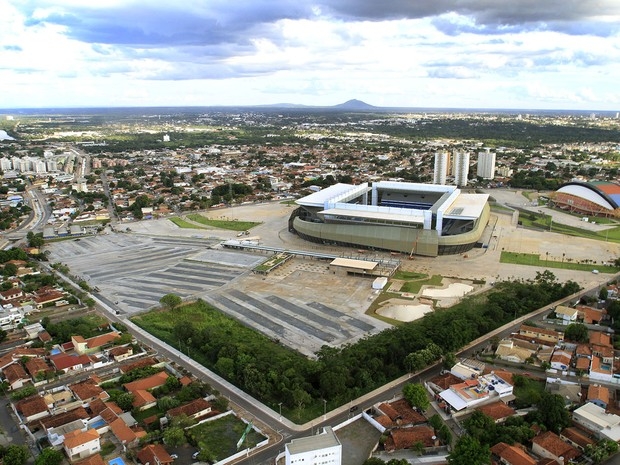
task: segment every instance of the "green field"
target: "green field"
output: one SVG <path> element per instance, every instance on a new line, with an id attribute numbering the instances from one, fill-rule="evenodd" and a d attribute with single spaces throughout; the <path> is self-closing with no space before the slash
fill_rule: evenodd
<path id="1" fill-rule="evenodd" d="M 519 210 L 519 220 L 520 224 L 526 227 L 544 230 L 572 236 L 612 242 L 620 242 L 620 225 L 603 231 L 593 231 L 581 228 L 566 225 L 552 221 L 551 216 L 533 212 Z M 609 224 L 612 221 L 605 219 L 601 219 L 601 223 Z M 598 221 L 598 217 L 595 221 Z"/>
<path id="2" fill-rule="evenodd" d="M 208 218 L 199 214 L 188 214 L 187 217 L 190 220 L 203 225 L 221 229 L 233 230 L 236 231 L 246 231 L 262 223 L 259 222 L 243 221 L 231 220 L 219 220 Z"/>
<path id="3" fill-rule="evenodd" d="M 188 432 L 197 445 L 202 455 L 209 457 L 209 460 L 218 461 L 226 458 L 238 452 L 236 445 L 242 436 L 247 425 L 233 415 L 229 415 L 212 421 L 206 422 L 189 429 Z M 267 439 L 252 429 L 247 435 L 240 449 L 250 448 Z"/>
<path id="4" fill-rule="evenodd" d="M 440 286 L 442 283 L 442 279 L 443 279 L 441 275 L 434 275 L 427 279 L 415 281 L 408 281 L 404 283 L 400 290 L 401 292 L 408 293 L 416 294 L 420 292 L 421 287 L 425 285 Z"/>
<path id="5" fill-rule="evenodd" d="M 612 274 L 618 272 L 618 268 L 611 266 L 599 264 L 595 262 L 585 263 L 576 263 L 571 258 L 567 258 L 563 261 L 549 260 L 536 254 L 530 254 L 501 251 L 500 263 L 509 263 L 513 264 L 535 266 L 547 268 L 551 268 L 568 269 L 580 271 L 591 271 L 595 269 L 602 273 L 608 273 Z"/>
<path id="6" fill-rule="evenodd" d="M 185 229 L 204 229 L 200 227 L 201 226 L 186 221 L 181 218 L 177 217 L 173 217 L 169 218 L 169 220 L 179 227 Z"/>

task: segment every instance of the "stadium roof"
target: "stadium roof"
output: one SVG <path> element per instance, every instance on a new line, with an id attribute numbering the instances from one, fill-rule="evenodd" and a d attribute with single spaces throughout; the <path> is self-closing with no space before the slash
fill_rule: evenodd
<path id="1" fill-rule="evenodd" d="M 603 181 L 588 182 L 572 181 L 561 185 L 557 192 L 575 196 L 596 204 L 607 209 L 612 210 L 619 208 L 620 202 L 620 185 L 614 183 Z"/>

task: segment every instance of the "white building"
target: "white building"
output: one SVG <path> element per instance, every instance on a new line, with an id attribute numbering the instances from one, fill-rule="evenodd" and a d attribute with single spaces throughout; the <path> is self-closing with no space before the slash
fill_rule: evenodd
<path id="1" fill-rule="evenodd" d="M 463 383 L 452 385 L 447 389 L 440 393 L 440 397 L 447 402 L 454 411 L 459 411 L 501 399 L 509 399 L 513 394 L 513 386 L 500 377 L 493 373 L 474 379 L 465 380 Z"/>
<path id="2" fill-rule="evenodd" d="M 326 426 L 321 434 L 304 438 L 294 439 L 289 443 L 285 445 L 285 465 L 341 465 L 342 459 L 342 445 L 330 426 Z"/>
<path id="3" fill-rule="evenodd" d="M 434 170 L 434 174 L 433 183 L 440 185 L 445 185 L 447 175 L 450 169 L 450 154 L 447 152 L 436 152 L 435 155 Z"/>
<path id="4" fill-rule="evenodd" d="M 477 176 L 482 178 L 491 180 L 494 179 L 495 174 L 496 154 L 492 152 L 488 149 L 485 150 L 487 151 L 478 153 Z"/>
<path id="5" fill-rule="evenodd" d="M 590 402 L 573 411 L 573 421 L 596 433 L 600 439 L 609 439 L 615 442 L 620 441 L 620 416 L 606 412 L 603 408 Z"/>
<path id="6" fill-rule="evenodd" d="M 470 156 L 469 152 L 455 152 L 454 157 L 453 173 L 455 180 L 455 185 L 459 186 L 466 186 L 468 181 L 469 170 Z"/>

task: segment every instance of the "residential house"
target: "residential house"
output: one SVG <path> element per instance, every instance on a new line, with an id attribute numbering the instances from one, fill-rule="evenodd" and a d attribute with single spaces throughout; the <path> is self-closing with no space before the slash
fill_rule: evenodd
<path id="1" fill-rule="evenodd" d="M 593 355 L 591 361 L 589 374 L 589 378 L 594 381 L 611 382 L 613 378 L 613 363 L 605 363 L 604 358 L 599 356 Z"/>
<path id="2" fill-rule="evenodd" d="M 509 398 L 513 393 L 513 386 L 493 372 L 475 379 L 466 380 L 459 384 L 450 386 L 447 390 L 441 392 L 439 396 L 450 405 L 451 409 L 458 412 L 459 411 L 493 401 L 498 398 Z"/>
<path id="3" fill-rule="evenodd" d="M 74 346 L 74 350 L 79 354 L 91 354 L 100 351 L 103 346 L 110 344 L 120 337 L 120 332 L 115 331 L 104 334 L 95 336 L 86 340 L 81 336 L 78 335 L 71 338 Z"/>
<path id="4" fill-rule="evenodd" d="M 583 452 L 585 452 L 587 446 L 593 446 L 596 444 L 597 440 L 590 436 L 583 430 L 576 427 L 572 426 L 564 429 L 560 434 L 560 438 L 564 441 Z"/>
<path id="5" fill-rule="evenodd" d="M 141 379 L 128 383 L 124 384 L 123 387 L 129 392 L 133 392 L 137 390 L 150 390 L 164 385 L 169 376 L 167 372 L 161 371 L 157 373 L 146 378 Z"/>
<path id="6" fill-rule="evenodd" d="M 596 384 L 590 384 L 588 388 L 586 400 L 595 404 L 604 409 L 606 409 L 609 403 L 610 397 L 609 389 L 605 386 L 603 386 Z"/>
<path id="7" fill-rule="evenodd" d="M 57 448 L 61 447 L 64 443 L 65 438 L 72 433 L 76 431 L 86 431 L 87 427 L 87 421 L 85 420 L 78 419 L 71 422 L 55 427 L 50 427 L 46 429 L 47 434 L 47 438 L 49 442 L 52 447 Z"/>
<path id="8" fill-rule="evenodd" d="M 212 407 L 210 403 L 203 398 L 199 398 L 192 401 L 188 403 L 175 408 L 171 409 L 167 411 L 166 415 L 170 418 L 181 415 L 185 415 L 190 418 L 196 419 L 204 416 L 208 414 L 212 411 Z"/>
<path id="9" fill-rule="evenodd" d="M 100 454 L 96 454 L 87 458 L 74 463 L 74 465 L 106 465 L 111 462 L 108 462 L 104 461 L 104 460 Z"/>
<path id="10" fill-rule="evenodd" d="M 620 441 L 620 416 L 611 413 L 607 413 L 604 409 L 593 403 L 589 402 L 573 411 L 573 421 L 591 431 L 600 439 L 609 439 L 615 442 Z"/>
<path id="11" fill-rule="evenodd" d="M 551 345 L 555 345 L 563 341 L 564 337 L 564 333 L 549 329 L 530 326 L 523 324 L 519 329 L 519 335 L 527 337 L 529 339 L 536 341 L 540 341 L 540 343 L 550 343 Z"/>
<path id="12" fill-rule="evenodd" d="M 86 380 L 78 383 L 76 383 L 68 386 L 73 393 L 73 394 L 78 400 L 82 401 L 84 406 L 88 407 L 89 403 L 96 399 L 100 399 L 105 400 L 109 399 L 109 395 L 92 379 L 90 378 Z"/>
<path id="13" fill-rule="evenodd" d="M 43 379 L 54 376 L 54 372 L 53 368 L 48 365 L 46 361 L 42 358 L 29 358 L 25 363 L 26 370 L 32 378 L 32 379 L 36 381 L 40 379 Z"/>
<path id="14" fill-rule="evenodd" d="M 550 361 L 550 364 L 552 368 L 557 370 L 564 371 L 568 370 L 570 367 L 573 354 L 572 352 L 566 349 L 556 348 Z"/>
<path id="15" fill-rule="evenodd" d="M 78 430 L 66 434 L 64 440 L 63 447 L 67 456 L 71 461 L 84 458 L 97 453 L 101 450 L 100 441 L 100 435 L 96 429 L 88 429 L 84 431 Z"/>
<path id="16" fill-rule="evenodd" d="M 58 428 L 79 420 L 85 425 L 91 415 L 82 407 L 78 407 L 69 411 L 63 412 L 41 419 L 38 423 L 46 433 L 53 428 Z"/>
<path id="17" fill-rule="evenodd" d="M 124 422 L 122 418 L 117 418 L 110 423 L 110 429 L 119 442 L 126 447 L 134 447 L 138 444 L 139 436 Z"/>
<path id="18" fill-rule="evenodd" d="M 535 356 L 536 352 L 536 349 L 527 348 L 522 346 L 519 342 L 525 342 L 511 339 L 504 339 L 499 342 L 495 354 L 498 358 L 516 363 L 523 363 L 530 358 Z"/>
<path id="19" fill-rule="evenodd" d="M 516 411 L 511 407 L 501 401 L 497 401 L 492 403 L 478 407 L 477 409 L 494 420 L 496 424 L 497 423 L 502 423 L 508 418 L 516 414 Z"/>
<path id="20" fill-rule="evenodd" d="M 537 465 L 537 460 L 528 454 L 523 448 L 516 445 L 509 445 L 503 442 L 501 442 L 491 447 L 491 453 L 498 458 L 501 464 L 506 465 Z"/>
<path id="21" fill-rule="evenodd" d="M 558 319 L 560 319 L 563 325 L 568 325 L 577 321 L 578 316 L 579 312 L 576 308 L 566 307 L 567 306 L 558 305 L 555 310 L 555 313 Z"/>
<path id="22" fill-rule="evenodd" d="M 532 439 L 532 452 L 544 458 L 550 458 L 559 461 L 563 459 L 564 463 L 568 462 L 582 455 L 580 451 L 571 445 L 565 442 L 556 434 L 550 431 L 548 431 L 536 436 Z"/>
<path id="23" fill-rule="evenodd" d="M 46 286 L 41 288 L 34 292 L 33 302 L 36 308 L 40 309 L 53 303 L 62 300 L 66 297 L 64 292 L 58 290 L 50 286 Z"/>
<path id="24" fill-rule="evenodd" d="M 158 444 L 150 444 L 138 451 L 137 456 L 138 461 L 144 465 L 170 465 L 173 463 L 173 459 L 162 445 Z"/>
<path id="25" fill-rule="evenodd" d="M 389 435 L 385 442 L 384 447 L 387 452 L 391 452 L 398 450 L 409 449 L 420 443 L 426 448 L 439 446 L 439 443 L 435 435 L 433 428 L 425 425 L 419 425 L 415 426 L 402 428 L 396 428 L 389 431 Z"/>
<path id="26" fill-rule="evenodd" d="M 579 313 L 578 314 L 578 318 L 583 321 L 584 324 L 598 324 L 606 318 L 606 309 L 597 309 L 587 306 L 583 305 L 579 305 L 576 307 Z"/>
<path id="27" fill-rule="evenodd" d="M 24 386 L 24 384 L 28 383 L 32 381 L 20 363 L 13 363 L 3 368 L 2 372 L 9 386 L 9 389 L 12 390 L 18 389 Z"/>
<path id="28" fill-rule="evenodd" d="M 466 359 L 459 362 L 452 367 L 450 371 L 453 375 L 463 380 L 473 379 L 483 374 L 485 366 L 485 364 L 481 362 L 474 360 Z"/>
<path id="29" fill-rule="evenodd" d="M 567 382 L 560 379 L 552 380 L 554 379 L 548 379 L 546 386 L 547 391 L 553 394 L 558 395 L 564 399 L 565 405 L 568 406 L 579 404 L 582 402 L 581 393 L 581 387 L 578 383 Z"/>
<path id="30" fill-rule="evenodd" d="M 118 362 L 125 360 L 133 355 L 133 348 L 128 345 L 126 346 L 119 346 L 111 348 L 106 351 L 108 356 Z"/>
<path id="31" fill-rule="evenodd" d="M 92 362 L 88 355 L 72 355 L 65 353 L 61 353 L 50 356 L 50 361 L 57 371 L 61 371 L 65 373 L 89 368 Z"/>
<path id="32" fill-rule="evenodd" d="M 50 415 L 47 404 L 41 395 L 35 395 L 19 401 L 14 405 L 17 412 L 21 417 L 25 423 L 28 423 Z"/>
<path id="33" fill-rule="evenodd" d="M 149 391 L 142 389 L 134 389 L 133 391 L 129 391 L 134 395 L 134 399 L 132 403 L 133 407 L 139 410 L 145 410 L 150 408 L 156 405 L 157 400 Z"/>

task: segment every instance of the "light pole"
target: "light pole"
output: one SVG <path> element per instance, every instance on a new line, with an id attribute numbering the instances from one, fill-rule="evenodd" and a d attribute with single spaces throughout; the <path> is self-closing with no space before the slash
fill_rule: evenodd
<path id="1" fill-rule="evenodd" d="M 281 411 L 282 403 L 281 401 L 278 405 L 279 405 L 279 421 L 282 421 L 282 415 Z"/>
<path id="2" fill-rule="evenodd" d="M 326 405 L 327 401 L 324 399 L 322 399 L 324 404 L 324 422 L 326 419 Z"/>

